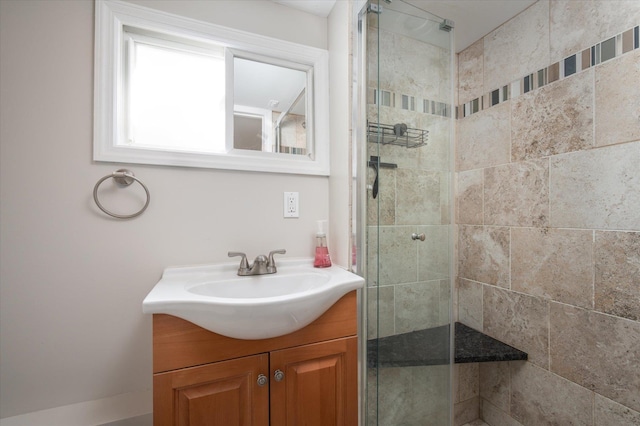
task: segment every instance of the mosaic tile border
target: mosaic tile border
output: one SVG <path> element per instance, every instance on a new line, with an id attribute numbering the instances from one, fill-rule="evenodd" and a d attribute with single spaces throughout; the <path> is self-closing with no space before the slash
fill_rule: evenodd
<path id="1" fill-rule="evenodd" d="M 455 113 L 456 118 L 465 118 L 471 115 L 544 86 L 571 76 L 634 50 L 640 48 L 640 25 L 630 29 L 570 56 L 549 66 L 487 93 L 482 96 L 464 104 L 457 106 Z"/>
<path id="2" fill-rule="evenodd" d="M 385 90 L 378 90 L 373 88 L 369 88 L 368 99 L 369 104 L 394 108 L 398 108 L 403 110 L 445 117 L 451 117 L 452 111 L 451 104 L 394 92 Z"/>

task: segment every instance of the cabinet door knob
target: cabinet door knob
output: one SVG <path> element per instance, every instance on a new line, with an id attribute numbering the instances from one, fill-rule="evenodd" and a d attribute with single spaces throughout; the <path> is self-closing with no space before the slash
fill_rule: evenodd
<path id="1" fill-rule="evenodd" d="M 282 381 L 284 378 L 284 372 L 280 371 L 282 370 L 277 369 L 274 373 L 274 379 L 278 382 Z"/>
<path id="2" fill-rule="evenodd" d="M 258 386 L 262 387 L 266 385 L 268 382 L 268 378 L 264 374 L 260 374 L 257 379 L 257 382 Z"/>

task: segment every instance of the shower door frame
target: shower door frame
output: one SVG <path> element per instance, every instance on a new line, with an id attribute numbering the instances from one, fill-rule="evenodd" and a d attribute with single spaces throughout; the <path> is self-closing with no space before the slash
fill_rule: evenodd
<path id="1" fill-rule="evenodd" d="M 356 252 L 356 265 L 355 272 L 367 279 L 367 207 L 368 194 L 367 187 L 368 156 L 367 141 L 367 93 L 368 89 L 367 36 L 368 25 L 367 18 L 369 4 L 380 4 L 380 0 L 354 0 L 352 11 L 353 56 L 352 69 L 352 139 L 353 189 L 355 196 L 352 227 L 355 235 L 354 245 Z M 448 194 L 449 200 L 449 221 L 447 225 L 449 229 L 448 247 L 449 263 L 449 339 L 449 424 L 454 425 L 454 324 L 453 299 L 456 294 L 455 289 L 455 238 L 457 234 L 455 223 L 455 123 L 457 112 L 454 105 L 455 81 L 456 72 L 454 68 L 455 61 L 454 34 L 450 38 L 450 76 L 449 101 L 450 109 L 448 162 L 449 166 L 448 172 L 449 182 Z M 368 331 L 367 304 L 369 287 L 367 282 L 361 290 L 358 303 L 359 349 L 359 426 L 367 425 L 367 412 L 369 384 L 367 378 L 367 355 Z"/>

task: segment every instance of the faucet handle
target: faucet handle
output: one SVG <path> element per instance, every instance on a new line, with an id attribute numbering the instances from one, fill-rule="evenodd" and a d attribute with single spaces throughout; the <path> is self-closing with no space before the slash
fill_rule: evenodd
<path id="1" fill-rule="evenodd" d="M 270 273 L 275 273 L 276 271 L 275 261 L 274 258 L 274 254 L 286 254 L 286 250 L 284 249 L 277 249 L 279 250 L 274 250 L 270 252 L 269 251 L 267 267 L 269 269 Z"/>
<path id="2" fill-rule="evenodd" d="M 250 270 L 247 258 L 245 253 L 239 252 L 230 252 L 232 251 L 228 252 L 228 257 L 242 256 L 241 257 L 243 258 L 241 260 L 239 269 L 242 270 Z"/>

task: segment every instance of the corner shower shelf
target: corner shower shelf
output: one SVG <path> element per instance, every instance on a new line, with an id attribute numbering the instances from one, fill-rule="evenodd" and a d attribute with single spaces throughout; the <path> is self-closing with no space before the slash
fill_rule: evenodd
<path id="1" fill-rule="evenodd" d="M 449 326 L 448 325 L 375 339 L 368 340 L 367 361 L 369 367 L 397 367 L 412 366 L 441 365 L 449 363 Z M 464 363 L 527 360 L 528 356 L 526 352 L 521 351 L 467 326 L 461 323 L 455 322 L 455 363 Z"/>
<path id="2" fill-rule="evenodd" d="M 428 134 L 428 130 L 424 130 L 407 127 L 405 123 L 400 123 L 392 125 L 368 122 L 367 137 L 368 142 L 379 143 L 385 145 L 389 144 L 409 148 L 415 148 L 423 146 L 427 144 Z"/>

